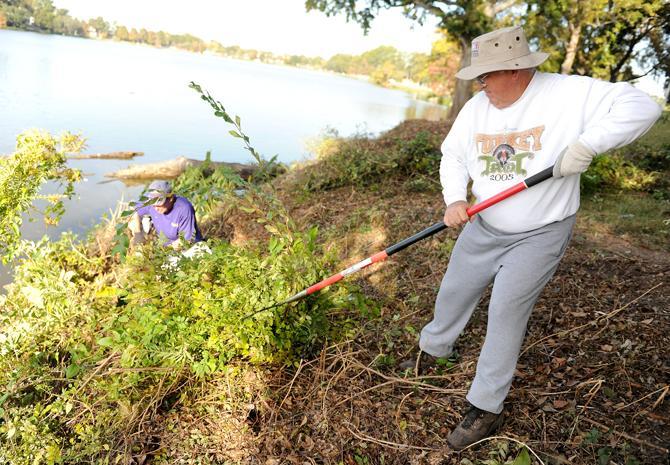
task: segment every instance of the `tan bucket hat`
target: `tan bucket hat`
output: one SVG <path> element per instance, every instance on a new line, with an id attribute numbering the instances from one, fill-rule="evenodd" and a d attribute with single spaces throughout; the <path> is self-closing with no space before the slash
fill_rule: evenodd
<path id="1" fill-rule="evenodd" d="M 528 45 L 523 29 L 519 26 L 514 26 L 496 30 L 477 37 L 472 42 L 471 65 L 459 70 L 455 77 L 464 80 L 471 80 L 483 74 L 495 71 L 521 69 L 536 67 L 547 59 L 550 54 L 542 52 L 531 52 Z"/>

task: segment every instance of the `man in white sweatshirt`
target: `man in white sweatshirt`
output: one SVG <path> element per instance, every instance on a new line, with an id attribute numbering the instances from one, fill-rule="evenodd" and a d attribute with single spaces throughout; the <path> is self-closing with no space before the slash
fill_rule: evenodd
<path id="1" fill-rule="evenodd" d="M 630 143 L 646 132 L 660 115 L 662 109 L 645 94 L 626 83 L 610 83 L 586 77 L 543 73 L 534 69 L 549 57 L 545 52 L 530 52 L 523 30 L 519 27 L 509 27 L 482 35 L 473 40 L 471 65 L 460 70 L 456 78 L 478 81 L 482 89 L 463 107 L 442 145 L 440 176 L 446 207 L 444 222 L 449 228 L 465 225 L 455 245 L 436 300 L 433 320 L 422 329 L 417 357 L 401 363 L 400 367 L 422 369 L 434 364 L 437 358 L 449 356 L 456 340 L 468 321 L 486 287 L 493 283 L 488 313 L 487 334 L 479 356 L 475 377 L 467 395 L 470 406 L 462 421 L 449 435 L 448 442 L 453 449 L 461 449 L 491 434 L 502 422 L 503 403 L 510 388 L 529 316 L 543 288 L 553 275 L 568 244 L 579 205 L 579 175 L 586 170 L 595 155 Z M 491 207 L 472 218 L 467 215 L 467 185 L 472 180 L 472 193 L 479 202 L 553 165 L 552 178 Z"/>

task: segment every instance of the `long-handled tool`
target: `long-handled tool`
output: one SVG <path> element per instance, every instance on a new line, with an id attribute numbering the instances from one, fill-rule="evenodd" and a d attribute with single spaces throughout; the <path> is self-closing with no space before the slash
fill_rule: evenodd
<path id="1" fill-rule="evenodd" d="M 395 244 L 357 263 L 346 269 L 319 282 L 283 301 L 264 308 L 248 315 L 242 319 L 246 319 L 264 311 L 296 301 L 321 290 L 362 269 L 374 263 L 380 262 L 415 243 L 435 234 L 447 228 L 444 222 L 440 221 L 418 233 Z M 505 199 L 552 177 L 553 165 L 515 185 L 499 193 L 494 196 L 468 208 L 466 212 L 470 217 L 495 204 Z"/>

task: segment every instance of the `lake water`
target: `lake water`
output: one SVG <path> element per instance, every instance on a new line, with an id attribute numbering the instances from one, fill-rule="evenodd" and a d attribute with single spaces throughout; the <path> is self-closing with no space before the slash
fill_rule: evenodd
<path id="1" fill-rule="evenodd" d="M 25 225 L 24 236 L 33 240 L 47 233 L 52 237 L 67 229 L 80 233 L 87 230 L 122 197 L 135 199 L 141 188 L 106 179 L 103 175 L 134 163 L 148 163 L 184 156 L 203 159 L 209 149 L 216 161 L 250 162 L 250 157 L 237 140 L 228 135 L 229 126 L 213 115 L 211 109 L 187 84 L 196 81 L 223 103 L 228 111 L 241 117 L 242 126 L 256 149 L 267 158 L 277 154 L 280 161 L 288 163 L 309 157 L 305 143 L 331 127 L 343 135 L 364 132 L 377 133 L 391 128 L 403 120 L 414 117 L 437 119 L 445 116 L 445 108 L 415 100 L 405 93 L 372 85 L 366 82 L 323 72 L 228 59 L 222 57 L 108 41 L 99 41 L 0 29 L 0 155 L 13 152 L 16 135 L 29 128 L 41 128 L 56 134 L 66 130 L 82 134 L 88 140 L 86 153 L 122 151 L 142 151 L 145 155 L 134 160 L 74 160 L 69 163 L 84 172 L 86 180 L 77 186 L 78 197 L 67 204 L 67 212 L 60 226 L 48 229 L 39 221 Z"/>

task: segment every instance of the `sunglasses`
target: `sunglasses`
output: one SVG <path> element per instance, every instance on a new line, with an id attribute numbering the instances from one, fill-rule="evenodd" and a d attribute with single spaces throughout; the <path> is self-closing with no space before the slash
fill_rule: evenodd
<path id="1" fill-rule="evenodd" d="M 480 85 L 485 87 L 486 83 L 485 81 L 488 77 L 490 73 L 486 73 L 482 75 L 481 75 L 476 78 L 476 82 Z"/>

